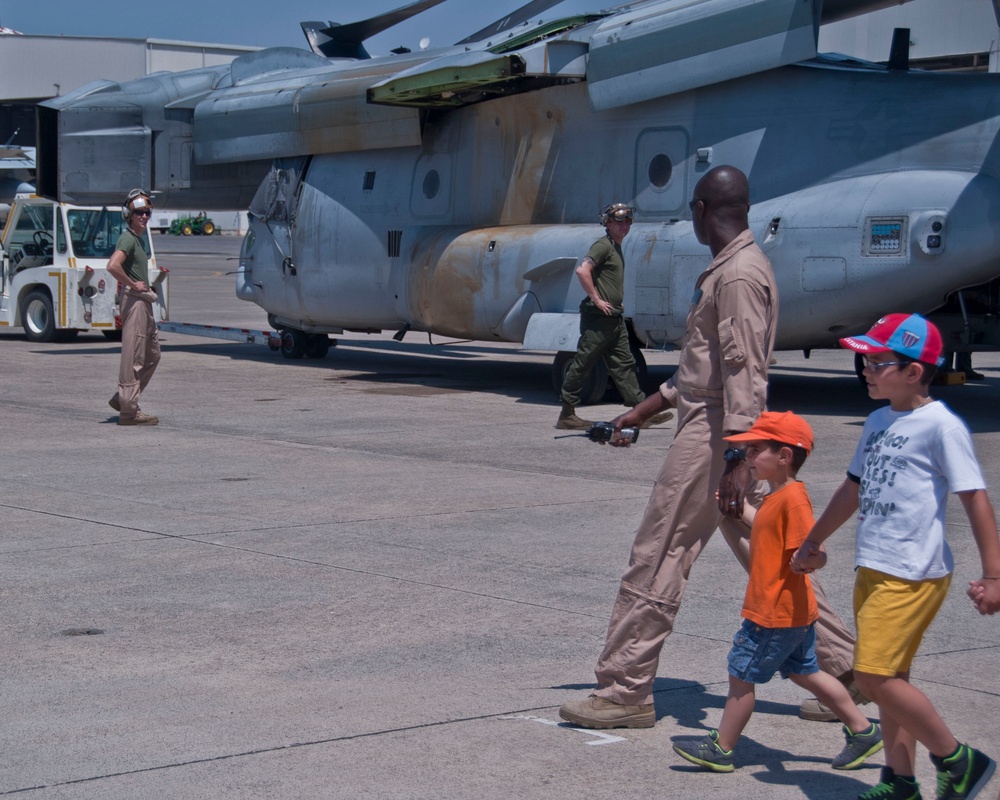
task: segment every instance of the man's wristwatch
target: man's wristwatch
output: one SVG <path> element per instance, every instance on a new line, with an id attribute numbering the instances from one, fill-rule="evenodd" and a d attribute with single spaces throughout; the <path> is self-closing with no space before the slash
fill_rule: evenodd
<path id="1" fill-rule="evenodd" d="M 733 447 L 726 450 L 723 457 L 726 462 L 738 462 L 746 460 L 746 451 L 742 449 Z"/>

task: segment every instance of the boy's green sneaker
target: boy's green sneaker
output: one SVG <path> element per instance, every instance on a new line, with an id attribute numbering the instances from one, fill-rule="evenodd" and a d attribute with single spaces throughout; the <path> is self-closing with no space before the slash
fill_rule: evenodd
<path id="1" fill-rule="evenodd" d="M 961 743 L 955 754 L 942 759 L 931 754 L 931 759 L 938 771 L 937 797 L 941 800 L 971 800 L 988 783 L 996 767 L 996 763 L 989 757 L 979 751 Z"/>
<path id="2" fill-rule="evenodd" d="M 888 767 L 882 767 L 880 783 L 868 790 L 858 795 L 858 800 L 922 800 L 922 796 L 919 790 L 919 786 L 915 780 L 908 779 L 895 775 L 892 769 Z"/>
<path id="3" fill-rule="evenodd" d="M 686 739 L 673 743 L 673 750 L 687 760 L 708 770 L 716 772 L 729 773 L 734 771 L 733 760 L 734 750 L 725 751 L 718 744 L 718 730 L 712 729 L 707 736 L 700 739 Z"/>
<path id="4" fill-rule="evenodd" d="M 857 734 L 852 734 L 847 726 L 843 726 L 846 744 L 842 752 L 835 757 L 832 762 L 832 768 L 840 770 L 851 770 L 860 767 L 867 758 L 883 749 L 882 734 L 878 723 L 872 723 L 868 730 Z"/>

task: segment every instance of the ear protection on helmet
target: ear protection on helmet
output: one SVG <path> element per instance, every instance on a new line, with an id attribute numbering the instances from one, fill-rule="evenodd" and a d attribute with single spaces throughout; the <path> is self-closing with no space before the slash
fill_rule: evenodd
<path id="1" fill-rule="evenodd" d="M 141 189 L 136 188 L 129 192 L 121 211 L 123 219 L 127 221 L 136 210 L 142 208 L 148 208 L 151 204 L 149 194 Z"/>
<path id="2" fill-rule="evenodd" d="M 605 207 L 600 214 L 600 220 L 603 225 L 607 226 L 612 219 L 620 221 L 632 221 L 633 217 L 633 209 L 625 203 L 613 203 Z"/>

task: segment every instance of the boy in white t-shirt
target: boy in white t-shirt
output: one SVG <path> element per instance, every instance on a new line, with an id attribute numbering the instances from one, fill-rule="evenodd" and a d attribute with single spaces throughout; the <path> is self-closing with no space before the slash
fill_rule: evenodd
<path id="1" fill-rule="evenodd" d="M 948 492 L 957 494 L 965 509 L 981 557 L 983 577 L 971 583 L 968 593 L 979 613 L 992 614 L 1000 609 L 1000 540 L 995 517 L 967 427 L 949 408 L 929 396 L 929 386 L 942 360 L 942 339 L 936 327 L 919 315 L 893 314 L 879 320 L 866 335 L 841 339 L 841 345 L 864 355 L 864 375 L 871 398 L 890 401 L 868 417 L 846 478 L 792 560 L 793 569 L 805 574 L 823 566 L 820 545 L 857 511 L 856 575 L 854 606 L 857 634 L 853 670 L 858 687 L 879 705 L 886 758 L 880 784 L 858 796 L 860 800 L 918 800 L 922 797 L 914 777 L 915 747 L 917 740 L 927 748 L 938 773 L 938 799 L 974 798 L 990 779 L 996 766 L 990 757 L 956 740 L 927 697 L 909 682 L 911 664 L 922 637 L 946 597 L 954 564 L 945 536 L 945 514 Z"/>

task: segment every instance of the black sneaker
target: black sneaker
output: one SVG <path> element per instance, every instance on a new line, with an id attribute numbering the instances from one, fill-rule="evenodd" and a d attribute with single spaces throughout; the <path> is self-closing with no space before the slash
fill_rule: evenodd
<path id="1" fill-rule="evenodd" d="M 875 754 L 883 749 L 882 733 L 878 724 L 872 723 L 868 730 L 855 734 L 851 733 L 847 726 L 843 727 L 846 743 L 844 749 L 832 760 L 832 768 L 840 770 L 850 770 L 859 768 L 868 757 Z"/>
<path id="2" fill-rule="evenodd" d="M 997 765 L 991 758 L 965 744 L 960 744 L 956 753 L 946 758 L 941 758 L 931 755 L 931 759 L 938 771 L 937 797 L 941 800 L 971 800 L 988 783 Z"/>
<path id="3" fill-rule="evenodd" d="M 673 750 L 687 760 L 705 769 L 715 772 L 730 773 L 734 771 L 733 758 L 733 750 L 723 750 L 718 744 L 718 730 L 712 729 L 706 737 L 698 739 L 683 739 L 674 743 Z"/>
<path id="4" fill-rule="evenodd" d="M 890 767 L 882 767 L 880 783 L 868 790 L 858 795 L 858 800 L 922 800 L 922 796 L 919 790 L 919 786 L 915 780 L 896 776 Z"/>

